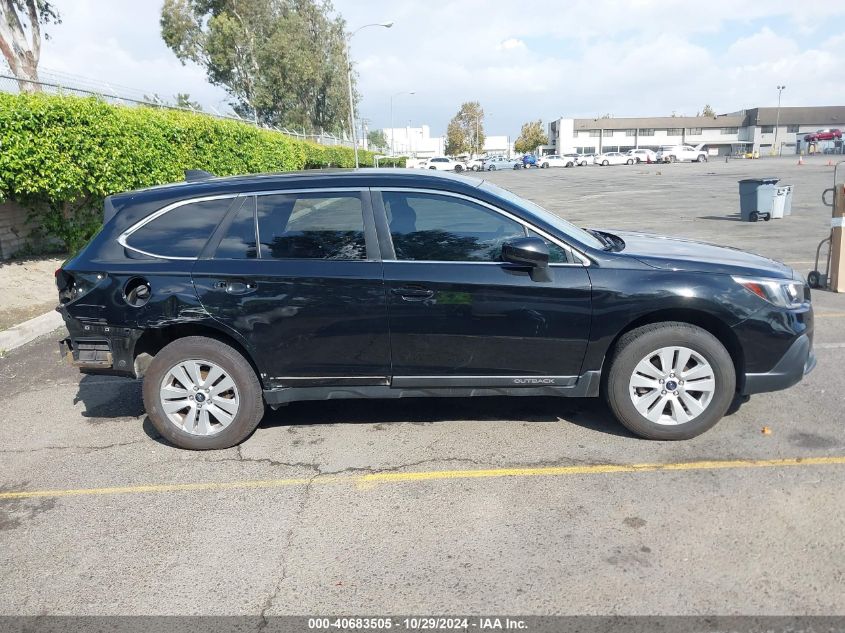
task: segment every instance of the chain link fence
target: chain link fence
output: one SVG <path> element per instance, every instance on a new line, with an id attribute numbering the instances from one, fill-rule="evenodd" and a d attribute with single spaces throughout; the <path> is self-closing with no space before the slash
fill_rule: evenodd
<path id="1" fill-rule="evenodd" d="M 112 86 L 106 83 L 66 74 L 47 71 L 39 71 L 39 81 L 16 78 L 6 67 L 5 72 L 0 72 L 0 92 L 16 94 L 25 91 L 39 91 L 52 94 L 72 95 L 86 97 L 93 96 L 111 104 L 132 107 L 144 106 L 198 113 L 220 119 L 236 121 L 266 129 L 270 129 L 294 138 L 315 142 L 323 145 L 353 147 L 351 139 L 323 132 L 309 132 L 305 130 L 299 131 L 281 127 L 272 127 L 258 124 L 252 120 L 242 118 L 235 114 L 231 115 L 179 106 L 163 101 L 156 95 L 149 96 L 136 90 L 121 86 Z"/>

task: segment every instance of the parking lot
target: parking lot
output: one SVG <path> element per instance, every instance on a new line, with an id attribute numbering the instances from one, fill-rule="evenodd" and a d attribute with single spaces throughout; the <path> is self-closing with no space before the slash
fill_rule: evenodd
<path id="1" fill-rule="evenodd" d="M 681 443 L 638 440 L 616 423 L 598 399 L 496 399 L 303 402 L 267 415 L 254 435 L 237 449 L 203 453 L 178 450 L 161 441 L 144 414 L 139 381 L 81 375 L 59 362 L 56 332 L 0 358 L 0 596 L 0 614 L 202 614 L 206 615 L 498 613 L 528 614 L 845 614 L 845 296 L 816 291 L 816 370 L 792 390 L 755 396 L 703 436 Z M 797 166 L 794 158 L 497 172 L 481 175 L 583 226 L 642 230 L 690 237 L 754 251 L 789 263 L 805 274 L 811 269 L 817 243 L 829 233 L 830 209 L 821 205 L 822 190 L 833 185 L 826 156 Z M 737 179 L 771 174 L 796 187 L 791 218 L 753 224 L 738 221 Z"/>

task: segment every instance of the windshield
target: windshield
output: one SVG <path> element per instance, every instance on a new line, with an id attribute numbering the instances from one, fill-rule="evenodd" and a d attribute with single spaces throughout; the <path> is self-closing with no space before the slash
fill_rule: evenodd
<path id="1" fill-rule="evenodd" d="M 574 225 L 533 202 L 520 197 L 506 189 L 505 189 L 485 181 L 479 187 L 506 201 L 525 209 L 556 228 L 565 235 L 589 247 L 602 250 L 605 245 L 589 232 Z"/>

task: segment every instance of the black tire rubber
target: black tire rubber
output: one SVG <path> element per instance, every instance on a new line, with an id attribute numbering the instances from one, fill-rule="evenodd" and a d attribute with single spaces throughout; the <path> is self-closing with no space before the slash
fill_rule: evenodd
<path id="1" fill-rule="evenodd" d="M 626 162 L 627 165 L 632 165 L 634 164 L 634 160 L 632 159 L 628 159 Z"/>
<path id="2" fill-rule="evenodd" d="M 605 399 L 618 421 L 635 434 L 646 439 L 663 440 L 679 440 L 690 439 L 712 428 L 725 414 L 734 399 L 736 388 L 736 371 L 730 354 L 717 338 L 702 328 L 682 322 L 665 322 L 643 326 L 627 333 L 618 341 L 610 360 L 610 364 L 603 387 Z M 662 425 L 650 421 L 637 411 L 628 392 L 630 378 L 637 364 L 649 353 L 661 348 L 675 345 L 685 346 L 702 355 L 710 364 L 714 371 L 716 390 L 713 398 L 704 412 L 692 421 L 678 425 Z"/>
<path id="3" fill-rule="evenodd" d="M 759 219 L 759 215 L 756 211 L 749 213 L 749 221 L 752 222 L 757 222 Z"/>
<path id="4" fill-rule="evenodd" d="M 601 166 L 607 166 L 609 165 L 609 161 L 605 160 L 601 163 Z"/>
<path id="5" fill-rule="evenodd" d="M 821 287 L 821 274 L 818 270 L 814 270 L 807 274 L 807 282 L 810 288 L 817 289 Z"/>
<path id="6" fill-rule="evenodd" d="M 454 168 L 455 173 L 460 173 L 464 170 L 463 166 L 459 165 L 456 165 Z"/>
<path id="7" fill-rule="evenodd" d="M 155 355 L 145 375 L 142 388 L 144 405 L 151 422 L 162 436 L 175 446 L 192 450 L 215 450 L 229 448 L 245 440 L 255 429 L 262 419 L 265 410 L 261 386 L 255 371 L 239 351 L 221 341 L 206 337 L 190 336 L 171 342 Z M 176 427 L 160 409 L 159 396 L 160 383 L 169 369 L 178 363 L 188 359 L 202 359 L 216 363 L 227 372 L 236 384 L 240 400 L 240 407 L 232 423 L 218 434 L 207 436 L 192 435 Z"/>

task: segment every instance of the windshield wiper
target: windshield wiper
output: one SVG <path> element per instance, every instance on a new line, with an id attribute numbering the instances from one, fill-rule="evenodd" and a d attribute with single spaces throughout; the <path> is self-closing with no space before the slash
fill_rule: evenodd
<path id="1" fill-rule="evenodd" d="M 596 230 L 592 229 L 587 229 L 587 231 L 602 242 L 603 246 L 603 250 L 607 251 L 611 251 L 615 249 L 615 246 L 612 240 L 611 240 L 602 233 Z"/>

